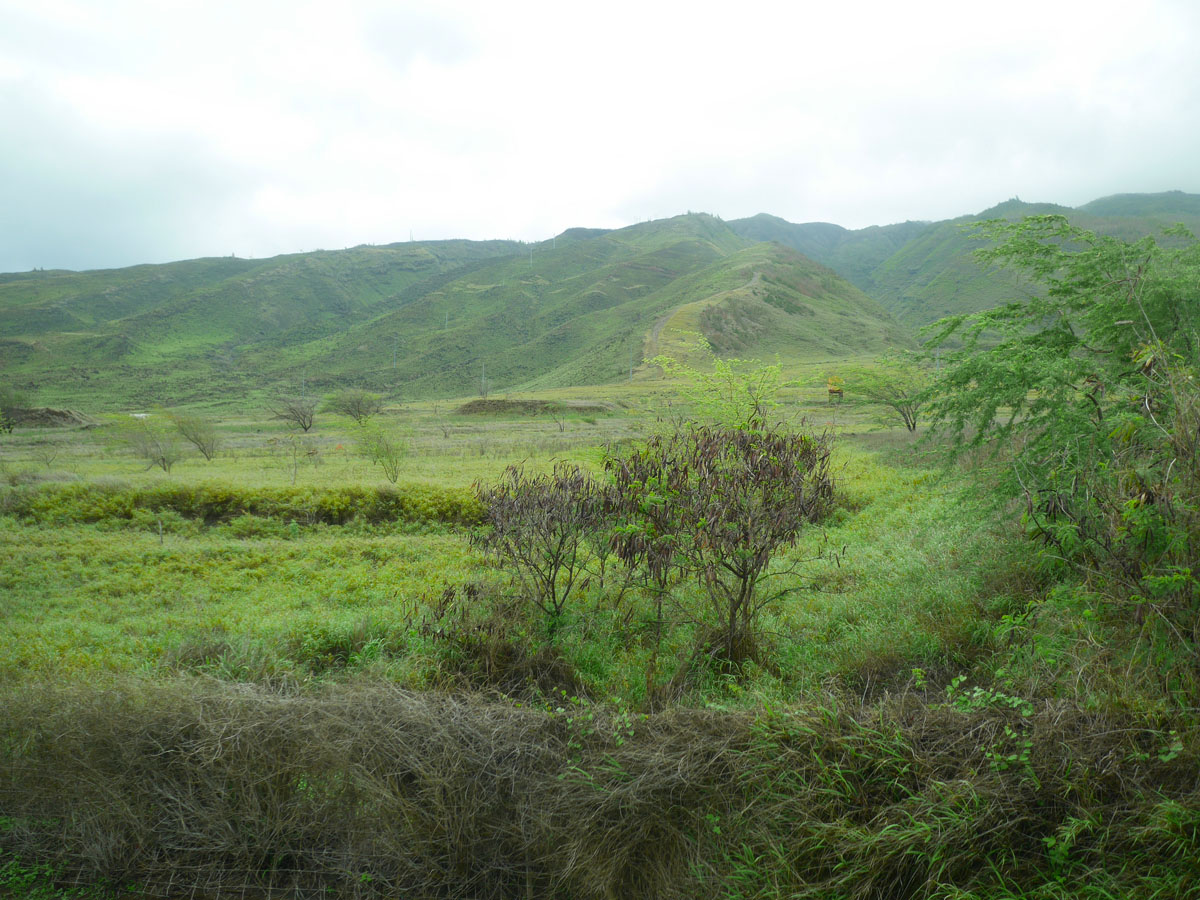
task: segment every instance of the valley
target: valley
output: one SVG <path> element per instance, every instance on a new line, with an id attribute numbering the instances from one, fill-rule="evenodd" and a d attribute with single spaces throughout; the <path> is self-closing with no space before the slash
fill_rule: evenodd
<path id="1" fill-rule="evenodd" d="M 612 230 L 573 228 L 546 242 L 413 242 L 249 260 L 228 258 L 91 271 L 0 275 L 0 894 L 6 897 L 637 897 L 1151 898 L 1200 896 L 1200 648 L 1196 554 L 1200 547 L 1197 241 L 1161 228 L 1200 221 L 1200 197 L 1176 193 L 1108 197 L 1075 209 L 1010 201 L 974 217 L 852 230 L 762 216 L 728 222 L 698 212 Z M 921 330 L 948 315 L 958 327 L 935 347 Z"/>

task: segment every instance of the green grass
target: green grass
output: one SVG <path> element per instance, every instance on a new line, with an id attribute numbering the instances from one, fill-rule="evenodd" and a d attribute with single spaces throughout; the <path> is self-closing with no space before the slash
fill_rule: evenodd
<path id="1" fill-rule="evenodd" d="M 1194 711 L 1164 702 L 1162 685 L 1134 672 L 1115 632 L 1079 613 L 1077 585 L 1037 559 L 1010 510 L 997 505 L 980 470 L 940 467 L 932 449 L 900 428 L 877 428 L 878 410 L 855 399 L 829 406 L 824 380 L 863 361 L 810 359 L 785 363 L 780 414 L 837 432 L 837 508 L 777 565 L 825 554 L 786 576 L 793 591 L 762 614 L 756 659 L 735 675 L 705 648 L 699 591 L 679 584 L 660 639 L 653 598 L 626 583 L 619 565 L 593 571 L 554 627 L 512 586 L 509 572 L 471 548 L 463 522 L 473 481 L 492 481 L 512 462 L 539 471 L 564 458 L 600 471 L 602 449 L 669 427 L 686 387 L 639 370 L 633 382 L 514 393 L 507 398 L 587 409 L 559 415 L 496 402 L 488 415 L 460 415 L 455 402 L 395 404 L 375 421 L 405 434 L 410 450 L 395 488 L 357 452 L 352 424 L 327 414 L 296 445 L 282 423 L 213 403 L 226 448 L 211 464 L 191 455 L 167 473 L 143 470 L 108 423 L 92 429 L 21 429 L 0 438 L 0 778 L 0 897 L 71 898 L 82 885 L 129 884 L 150 893 L 193 888 L 264 895 L 293 888 L 375 896 L 469 896 L 489 884 L 508 896 L 1027 898 L 1196 897 L 1198 727 Z M 401 515 L 378 515 L 382 496 L 419 499 Z M 40 449 L 57 440 L 65 445 L 48 465 Z"/>
<path id="2" fill-rule="evenodd" d="M 160 667 L 186 645 L 218 635 L 221 642 L 273 660 L 267 668 L 312 674 L 301 635 L 319 632 L 367 635 L 389 649 L 378 665 L 417 685 L 442 678 L 452 646 L 415 634 L 448 589 L 476 585 L 490 599 L 507 593 L 507 576 L 469 549 L 460 523 L 471 519 L 470 484 L 495 479 L 510 462 L 546 469 L 561 455 L 598 468 L 601 445 L 629 440 L 662 426 L 633 397 L 638 384 L 608 391 L 598 404 L 611 411 L 564 416 L 464 416 L 426 403 L 379 419 L 406 432 L 411 448 L 395 489 L 356 452 L 352 428 L 328 415 L 307 440 L 319 453 L 294 457 L 280 424 L 240 420 L 221 424 L 227 451 L 209 464 L 194 456 L 165 473 L 143 470 L 99 429 L 70 431 L 19 430 L 5 449 L 4 466 L 17 485 L 0 498 L 7 517 L 0 533 L 0 584 L 9 636 L 0 652 L 0 677 L 17 681 L 31 672 L 59 676 Z M 797 558 L 814 555 L 822 542 L 841 557 L 809 566 L 793 594 L 767 615 L 765 627 L 778 667 L 761 671 L 755 695 L 795 699 L 834 677 L 874 683 L 903 681 L 913 668 L 950 671 L 980 651 L 988 629 L 971 625 L 1004 603 L 979 597 L 989 567 L 1002 565 L 1004 538 L 985 526 L 957 483 L 926 469 L 887 465 L 852 442 L 894 440 L 866 429 L 865 409 L 819 402 L 823 387 L 788 388 L 783 413 L 851 433 L 839 460 L 839 507 L 833 519 L 796 550 Z M 555 638 L 556 651 L 579 673 L 589 693 L 636 705 L 645 702 L 648 686 L 669 680 L 690 652 L 698 633 L 683 611 L 696 600 L 685 586 L 671 618 L 679 622 L 661 646 L 647 642 L 653 603 L 635 590 L 619 595 L 620 571 L 580 592 Z M 546 643 L 537 623 L 503 622 L 508 641 Z M 40 441 L 72 440 L 46 473 L 34 456 Z M 728 683 L 697 672 L 704 691 L 725 699 Z M 459 611 L 476 625 L 489 619 L 488 603 Z M 823 365 L 793 373 L 823 386 Z"/>

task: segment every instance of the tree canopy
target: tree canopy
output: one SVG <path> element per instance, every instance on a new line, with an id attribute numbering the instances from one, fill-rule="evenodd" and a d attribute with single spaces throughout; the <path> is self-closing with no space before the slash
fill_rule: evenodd
<path id="1" fill-rule="evenodd" d="M 1010 486 L 1026 497 L 1026 527 L 1046 545 L 1049 555 L 1069 564 L 1109 601 L 1106 609 L 1126 612 L 1140 628 L 1153 624 L 1196 657 L 1200 652 L 1200 436 L 1200 243 L 1181 227 L 1132 243 L 1082 230 L 1056 215 L 1016 222 L 987 222 L 979 234 L 994 243 L 979 254 L 984 261 L 1013 266 L 1028 277 L 1029 294 L 994 310 L 942 320 L 931 344 L 944 347 L 951 336 L 961 337 L 962 345 L 949 351 L 932 411 L 957 448 L 988 446 L 1009 463 Z"/>

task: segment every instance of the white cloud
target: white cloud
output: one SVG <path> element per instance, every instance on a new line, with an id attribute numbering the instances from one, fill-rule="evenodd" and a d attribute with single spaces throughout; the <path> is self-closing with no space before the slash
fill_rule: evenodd
<path id="1" fill-rule="evenodd" d="M 445 2 L 258 3 L 58 0 L 37 3 L 0 0 L 0 108 L 8 137 L 0 147 L 0 184 L 6 184 L 0 269 L 115 264 L 235 251 L 249 255 L 418 237 L 542 238 L 572 225 L 613 226 L 693 208 L 733 217 L 766 210 L 796 221 L 820 219 L 855 227 L 909 218 L 941 218 L 981 209 L 1013 195 L 1074 204 L 1120 190 L 1200 189 L 1190 150 L 1200 139 L 1200 11 L 1183 0 L 1143 4 L 1136 13 L 1110 0 L 1052 3 L 1024 0 L 990 8 L 958 2 L 782 4 L 751 0 L 732 6 L 617 1 L 604 4 Z"/>

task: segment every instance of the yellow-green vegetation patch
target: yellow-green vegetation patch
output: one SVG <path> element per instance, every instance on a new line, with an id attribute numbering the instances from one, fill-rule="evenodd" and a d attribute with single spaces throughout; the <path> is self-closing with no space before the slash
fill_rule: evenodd
<path id="1" fill-rule="evenodd" d="M 467 489 L 434 489 L 429 513 L 400 523 L 363 514 L 362 503 L 399 502 L 408 492 L 353 488 L 247 490 L 232 486 L 157 484 L 138 489 L 90 484 L 52 485 L 14 493 L 0 538 L 0 591 L 8 633 L 0 650 L 0 675 L 18 681 L 32 672 L 70 674 L 197 662 L 244 678 L 282 669 L 312 671 L 371 661 L 408 683 L 483 678 L 546 647 L 573 669 L 588 692 L 640 705 L 673 690 L 699 691 L 731 703 L 754 696 L 797 697 L 834 674 L 873 683 L 902 681 L 912 669 L 949 670 L 977 651 L 988 635 L 980 589 L 990 567 L 1001 565 L 1005 541 L 961 495 L 960 486 L 931 471 L 884 466 L 871 454 L 846 450 L 836 466 L 838 506 L 779 566 L 825 552 L 827 558 L 807 563 L 782 584 L 792 590 L 763 613 L 767 664 L 750 666 L 749 682 L 723 678 L 693 658 L 701 633 L 687 612 L 702 603 L 691 586 L 682 583 L 665 609 L 666 632 L 659 630 L 655 596 L 630 583 L 627 572 L 610 559 L 602 572 L 592 567 L 552 635 L 500 570 L 469 548 L 465 535 L 443 525 L 477 503 Z M 579 455 L 597 469 L 598 453 Z M 428 521 L 433 532 L 414 533 Z"/>
<path id="2" fill-rule="evenodd" d="M 0 678 L 22 679 L 33 673 L 80 675 L 95 670 L 129 670 L 160 661 L 166 653 L 201 634 L 214 633 L 275 646 L 278 656 L 289 641 L 302 642 L 302 635 L 359 627 L 364 621 L 400 628 L 415 604 L 422 608 L 443 591 L 446 582 L 462 582 L 477 576 L 480 563 L 456 534 L 359 534 L 341 529 L 308 529 L 293 536 L 238 535 L 236 523 L 204 533 L 156 534 L 151 523 L 142 531 L 105 532 L 92 526 L 27 527 L 10 520 L 0 530 L 0 611 L 7 629 L 0 651 Z"/>

